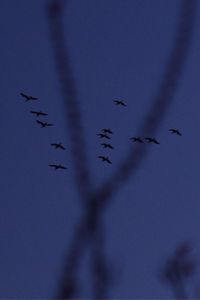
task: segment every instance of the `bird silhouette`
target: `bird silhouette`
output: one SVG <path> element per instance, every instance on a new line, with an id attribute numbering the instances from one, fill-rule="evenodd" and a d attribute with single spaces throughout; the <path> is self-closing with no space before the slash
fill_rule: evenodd
<path id="1" fill-rule="evenodd" d="M 112 164 L 112 163 L 108 157 L 102 156 L 98 156 L 98 158 L 99 158 L 104 162 L 105 161 L 110 164 Z"/>
<path id="2" fill-rule="evenodd" d="M 111 139 L 107 134 L 106 134 L 101 133 L 97 134 L 100 138 L 104 138 Z"/>
<path id="3" fill-rule="evenodd" d="M 148 142 L 149 143 L 161 144 L 154 138 L 148 137 L 145 138 Z"/>
<path id="4" fill-rule="evenodd" d="M 134 142 L 144 143 L 144 141 L 139 137 L 131 137 L 130 139 Z"/>
<path id="5" fill-rule="evenodd" d="M 172 129 L 174 128 L 168 130 L 173 134 L 176 134 L 180 136 L 182 136 L 182 135 L 178 129 Z"/>
<path id="6" fill-rule="evenodd" d="M 112 130 L 107 128 L 103 129 L 102 128 L 102 132 L 106 134 L 106 133 L 111 134 L 113 134 Z"/>
<path id="7" fill-rule="evenodd" d="M 24 94 L 25 93 L 20 93 L 20 95 L 26 99 L 26 102 L 32 100 L 38 100 L 38 98 L 28 95 Z"/>
<path id="8" fill-rule="evenodd" d="M 47 122 L 43 122 L 38 120 L 35 121 L 42 126 L 40 127 L 42 128 L 51 126 L 55 126 L 52 124 Z"/>
<path id="9" fill-rule="evenodd" d="M 60 169 L 69 169 L 60 164 L 49 164 L 49 166 L 54 168 L 55 170 Z"/>
<path id="10" fill-rule="evenodd" d="M 105 143 L 101 143 L 101 146 L 102 144 L 103 148 L 107 148 L 114 149 L 114 147 L 110 144 Z"/>
<path id="11" fill-rule="evenodd" d="M 37 117 L 40 116 L 47 116 L 48 114 L 41 111 L 30 111 L 31 113 L 36 115 Z"/>
<path id="12" fill-rule="evenodd" d="M 63 150 L 65 150 L 65 147 L 61 144 L 63 143 L 51 143 L 51 146 L 55 147 L 55 149 L 59 149 L 59 148 Z"/>
<path id="13" fill-rule="evenodd" d="M 123 100 L 114 100 L 114 101 L 116 105 L 127 106 L 124 102 Z"/>

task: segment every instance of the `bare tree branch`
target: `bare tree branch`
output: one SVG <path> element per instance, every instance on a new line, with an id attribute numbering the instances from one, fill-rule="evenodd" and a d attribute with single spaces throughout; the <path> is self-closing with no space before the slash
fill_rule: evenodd
<path id="1" fill-rule="evenodd" d="M 72 145 L 72 150 L 74 166 L 76 175 L 76 182 L 81 196 L 86 202 L 84 207 L 85 211 L 76 231 L 65 261 L 65 265 L 57 297 L 69 299 L 77 293 L 77 273 L 81 258 L 84 254 L 84 250 L 91 240 L 95 243 L 99 240 L 102 233 L 101 229 L 102 225 L 101 221 L 106 207 L 110 202 L 112 197 L 123 185 L 131 176 L 135 175 L 139 167 L 146 156 L 147 152 L 147 147 L 138 147 L 136 146 L 134 150 L 130 149 L 126 158 L 122 160 L 117 170 L 100 188 L 95 191 L 92 190 L 90 171 L 87 156 L 80 110 L 77 98 L 77 89 L 70 63 L 68 47 L 65 44 L 64 31 L 61 18 L 63 13 L 62 0 L 52 0 L 48 6 L 49 24 L 61 87 L 69 123 L 70 138 Z M 179 24 L 176 37 L 163 75 L 163 79 L 158 89 L 157 93 L 152 100 L 152 106 L 139 130 L 139 135 L 154 135 L 159 128 L 160 124 L 172 101 L 180 79 L 189 49 L 194 23 L 195 12 L 197 4 L 197 0 L 181 0 L 181 11 Z M 106 294 L 103 284 L 104 276 L 99 266 L 103 267 L 105 262 L 102 257 L 102 252 L 96 254 L 94 261 L 98 275 L 99 285 L 99 291 L 95 296 Z"/>
<path id="2" fill-rule="evenodd" d="M 91 179 L 88 159 L 86 151 L 86 145 L 83 130 L 83 124 L 78 101 L 77 96 L 77 90 L 76 83 L 71 66 L 69 57 L 68 52 L 68 48 L 65 41 L 65 36 L 61 18 L 63 11 L 64 3 L 65 5 L 69 2 L 58 0 L 53 0 L 48 3 L 47 8 L 50 32 L 54 51 L 55 60 L 57 67 L 61 89 L 62 94 L 64 101 L 69 130 L 72 156 L 74 165 L 74 170 L 76 178 L 75 183 L 76 181 L 80 195 L 81 199 L 88 200 L 91 192 Z"/>

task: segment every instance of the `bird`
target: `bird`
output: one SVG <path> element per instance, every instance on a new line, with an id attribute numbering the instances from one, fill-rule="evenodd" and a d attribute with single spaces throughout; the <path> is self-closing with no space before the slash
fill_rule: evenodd
<path id="1" fill-rule="evenodd" d="M 178 129 L 172 129 L 174 128 L 168 130 L 171 131 L 172 134 L 176 134 L 180 136 L 182 136 L 182 135 Z"/>
<path id="2" fill-rule="evenodd" d="M 37 117 L 42 116 L 47 116 L 48 114 L 41 111 L 30 111 L 31 113 L 36 115 Z"/>
<path id="3" fill-rule="evenodd" d="M 38 100 L 38 98 L 28 95 L 24 94 L 25 93 L 20 93 L 21 96 L 25 98 L 26 98 L 26 102 L 30 100 Z"/>
<path id="4" fill-rule="evenodd" d="M 111 139 L 107 134 L 106 134 L 101 133 L 97 134 L 100 138 L 104 138 Z"/>
<path id="5" fill-rule="evenodd" d="M 49 164 L 49 167 L 53 167 L 55 169 L 53 170 L 62 169 L 69 169 L 60 164 Z"/>
<path id="6" fill-rule="evenodd" d="M 102 144 L 103 148 L 107 148 L 114 149 L 114 147 L 110 144 L 105 143 L 101 143 L 101 146 Z"/>
<path id="7" fill-rule="evenodd" d="M 123 100 L 114 100 L 114 101 L 116 105 L 127 106 L 124 102 Z"/>
<path id="8" fill-rule="evenodd" d="M 42 126 L 40 127 L 42 128 L 50 126 L 54 126 L 54 125 L 50 123 L 44 122 L 37 120 L 35 121 Z"/>
<path id="9" fill-rule="evenodd" d="M 55 149 L 61 148 L 59 149 L 65 150 L 65 147 L 61 144 L 63 143 L 51 143 L 51 146 L 55 147 Z"/>
<path id="10" fill-rule="evenodd" d="M 103 161 L 105 161 L 110 164 L 112 164 L 112 163 L 109 159 L 108 157 L 102 156 L 98 156 L 98 158 L 99 158 Z"/>
<path id="11" fill-rule="evenodd" d="M 148 142 L 149 143 L 161 144 L 154 138 L 147 137 L 145 138 Z"/>
<path id="12" fill-rule="evenodd" d="M 131 137 L 130 139 L 134 142 L 144 143 L 144 141 L 139 137 Z"/>
<path id="13" fill-rule="evenodd" d="M 107 128 L 103 129 L 102 128 L 102 132 L 106 134 L 106 133 L 111 134 L 113 134 L 112 130 Z"/>

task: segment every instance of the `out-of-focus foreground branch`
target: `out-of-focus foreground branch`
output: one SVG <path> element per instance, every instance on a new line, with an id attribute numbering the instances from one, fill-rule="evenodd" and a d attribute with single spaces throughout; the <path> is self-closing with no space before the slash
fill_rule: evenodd
<path id="1" fill-rule="evenodd" d="M 108 291 L 108 281 L 106 277 L 107 270 L 104 255 L 97 246 L 101 243 L 103 246 L 105 240 L 102 236 L 102 217 L 107 205 L 110 203 L 111 198 L 123 185 L 131 176 L 135 175 L 147 153 L 146 147 L 130 149 L 127 155 L 120 164 L 117 170 L 100 188 L 95 191 L 92 189 L 91 177 L 86 150 L 81 115 L 77 97 L 77 88 L 70 62 L 68 48 L 66 43 L 62 19 L 64 11 L 64 5 L 68 1 L 52 0 L 47 2 L 48 19 L 51 37 L 57 69 L 61 86 L 62 95 L 64 100 L 70 135 L 70 140 L 72 147 L 72 155 L 76 177 L 75 179 L 80 195 L 83 200 L 84 208 L 83 216 L 77 227 L 69 250 L 66 256 L 63 273 L 56 297 L 59 298 L 71 299 L 78 294 L 78 272 L 80 261 L 89 242 L 93 244 L 93 268 L 95 281 L 93 298 L 106 298 Z M 152 105 L 139 131 L 139 135 L 154 135 L 169 107 L 172 101 L 180 79 L 189 49 L 194 23 L 197 0 L 181 0 L 181 9 L 176 37 L 165 68 L 162 81 L 155 96 L 152 98 Z"/>
<path id="2" fill-rule="evenodd" d="M 166 283 L 169 284 L 174 294 L 175 299 L 191 299 L 191 297 L 187 294 L 187 290 L 186 288 L 188 279 L 192 276 L 195 271 L 196 267 L 196 259 L 191 255 L 192 249 L 189 243 L 185 242 L 181 244 L 176 248 L 175 253 L 169 257 L 165 263 L 164 267 L 160 270 L 160 277 L 161 281 Z"/>
<path id="3" fill-rule="evenodd" d="M 68 55 L 68 48 L 66 45 L 64 37 L 64 30 L 61 18 L 64 11 L 64 6 L 68 4 L 68 0 L 63 1 L 59 0 L 53 0 L 48 3 L 48 16 L 50 32 L 52 38 L 55 60 L 57 68 L 61 89 L 62 95 L 64 99 L 66 118 L 68 125 L 70 138 L 71 150 L 74 167 L 75 176 L 75 180 L 77 184 L 78 190 L 80 194 L 82 199 L 87 200 L 89 199 L 91 184 L 91 179 L 89 167 L 88 159 L 86 151 L 85 140 L 83 131 L 82 118 L 77 97 L 77 91 L 76 82 L 74 78 L 73 73 Z"/>

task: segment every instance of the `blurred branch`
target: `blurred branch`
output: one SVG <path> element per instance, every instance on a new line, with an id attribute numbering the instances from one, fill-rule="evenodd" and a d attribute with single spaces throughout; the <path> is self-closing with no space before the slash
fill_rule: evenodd
<path id="1" fill-rule="evenodd" d="M 90 196 L 91 190 L 91 178 L 87 154 L 86 151 L 86 145 L 83 130 L 83 124 L 78 101 L 77 96 L 77 90 L 76 83 L 71 66 L 69 57 L 68 52 L 68 48 L 65 41 L 64 29 L 62 23 L 61 17 L 63 13 L 64 5 L 67 6 L 68 1 L 55 0 L 51 0 L 48 4 L 47 8 L 50 32 L 54 52 L 55 60 L 57 67 L 61 89 L 62 94 L 64 101 L 69 130 L 71 149 L 75 175 L 76 176 L 75 181 L 77 184 L 81 199 L 88 200 Z"/>
<path id="2" fill-rule="evenodd" d="M 191 298 L 187 295 L 186 291 L 186 287 L 187 279 L 194 273 L 195 269 L 195 262 L 193 258 L 191 258 L 191 250 L 192 250 L 189 244 L 185 242 L 178 246 L 174 254 L 167 260 L 165 265 L 161 272 L 161 280 L 168 283 L 171 287 L 174 293 L 175 297 L 175 299 L 187 299 Z"/>
<path id="3" fill-rule="evenodd" d="M 77 274 L 79 265 L 85 249 L 89 242 L 93 242 L 93 245 L 99 245 L 99 241 L 102 237 L 102 220 L 103 214 L 113 195 L 117 192 L 130 177 L 131 175 L 135 175 L 147 153 L 147 147 L 140 148 L 136 146 L 134 150 L 130 149 L 125 159 L 122 160 L 117 170 L 97 191 L 92 191 L 91 178 L 86 149 L 81 115 L 77 98 L 77 89 L 76 84 L 70 63 L 68 47 L 66 45 L 64 30 L 61 18 L 63 14 L 63 6 L 68 1 L 52 0 L 48 3 L 48 15 L 49 25 L 56 63 L 67 115 L 74 166 L 76 177 L 76 182 L 80 195 L 85 201 L 85 211 L 80 221 L 65 260 L 65 266 L 58 293 L 58 298 L 64 298 L 69 299 L 77 294 Z M 168 109 L 171 104 L 181 76 L 188 52 L 193 29 L 195 12 L 197 0 L 181 0 L 181 8 L 180 19 L 176 36 L 174 41 L 174 45 L 170 53 L 162 81 L 158 89 L 157 93 L 152 100 L 152 106 L 140 128 L 139 135 L 154 135 Z M 97 298 L 108 293 L 106 292 L 105 259 L 99 249 L 95 246 L 94 255 L 94 263 L 97 282 L 100 288 L 95 295 Z"/>
<path id="4" fill-rule="evenodd" d="M 159 127 L 173 100 L 173 98 L 178 87 L 181 76 L 187 56 L 194 26 L 195 16 L 195 12 L 197 4 L 197 0 L 181 0 L 181 6 L 180 19 L 173 47 L 169 55 L 167 64 L 163 74 L 163 78 L 156 94 L 152 99 L 152 105 L 139 131 L 138 136 L 154 136 Z M 135 174 L 142 161 L 143 161 L 147 151 L 146 147 L 142 149 L 139 147 L 135 147 L 135 151 L 131 148 L 125 159 L 121 163 L 118 169 L 105 184 L 96 193 L 102 195 L 100 198 L 105 202 L 112 194 L 116 193 L 119 188 L 121 188 L 123 183 L 129 179 L 131 175 Z"/>

